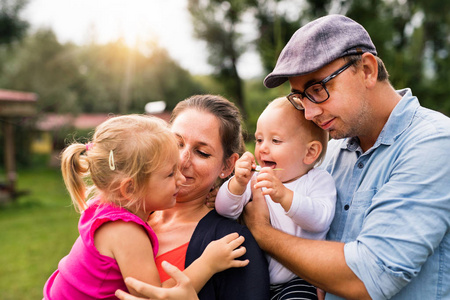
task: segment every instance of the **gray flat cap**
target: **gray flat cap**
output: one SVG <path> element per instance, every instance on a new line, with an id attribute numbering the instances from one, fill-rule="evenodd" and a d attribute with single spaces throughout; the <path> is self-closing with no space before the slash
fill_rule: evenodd
<path id="1" fill-rule="evenodd" d="M 358 23 L 349 18 L 342 15 L 329 15 L 317 19 L 307 24 L 296 31 L 284 48 L 281 53 L 274 69 L 264 80 L 264 85 L 269 88 L 273 88 L 278 86 L 287 81 L 289 77 L 304 75 L 315 71 L 323 67 L 337 59 L 349 55 L 367 52 L 377 55 L 376 49 L 367 31 Z"/>

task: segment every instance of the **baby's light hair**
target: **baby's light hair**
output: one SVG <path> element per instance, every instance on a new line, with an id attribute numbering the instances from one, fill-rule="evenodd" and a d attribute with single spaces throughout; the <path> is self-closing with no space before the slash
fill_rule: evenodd
<path id="1" fill-rule="evenodd" d="M 297 119 L 299 123 L 303 128 L 299 128 L 299 130 L 304 130 L 305 128 L 310 135 L 311 141 L 315 140 L 320 142 L 322 145 L 322 150 L 315 163 L 315 165 L 319 165 L 323 160 L 326 153 L 329 136 L 327 131 L 324 130 L 318 126 L 312 121 L 306 119 L 304 115 L 304 111 L 300 111 L 295 108 L 289 101 L 286 97 L 280 97 L 271 101 L 266 108 L 271 107 L 275 108 L 277 107 L 292 110 L 296 112 Z"/>
<path id="2" fill-rule="evenodd" d="M 116 204 L 126 208 L 131 207 L 138 209 L 142 208 L 144 197 L 151 191 L 147 191 L 148 181 L 152 173 L 166 163 L 170 159 L 178 160 L 179 152 L 176 139 L 165 121 L 156 117 L 141 115 L 128 115 L 124 116 L 113 117 L 98 126 L 95 131 L 91 145 L 86 152 L 86 144 L 74 143 L 66 148 L 62 154 L 62 160 L 61 167 L 64 181 L 73 202 L 78 211 L 84 211 L 87 207 L 86 201 L 89 197 L 100 194 L 102 201 Z M 130 178 L 132 183 L 128 188 L 126 199 L 119 189 L 121 183 Z"/>

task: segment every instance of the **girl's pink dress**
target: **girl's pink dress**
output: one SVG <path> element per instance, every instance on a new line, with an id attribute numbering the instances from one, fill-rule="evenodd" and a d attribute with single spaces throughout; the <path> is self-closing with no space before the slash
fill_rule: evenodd
<path id="1" fill-rule="evenodd" d="M 138 217 L 125 209 L 108 204 L 101 204 L 98 200 L 94 200 L 82 214 L 78 225 L 80 235 L 74 244 L 69 254 L 60 261 L 57 270 L 53 273 L 44 286 L 44 299 L 50 300 L 69 299 L 79 300 L 90 299 L 118 299 L 113 295 L 117 289 L 127 290 L 117 262 L 113 258 L 102 255 L 98 252 L 94 245 L 94 233 L 100 226 L 106 222 L 121 220 L 127 222 L 134 222 L 141 225 L 147 232 L 150 240 L 153 246 L 153 254 L 155 258 L 158 251 L 158 243 L 156 235 L 149 225 Z"/>

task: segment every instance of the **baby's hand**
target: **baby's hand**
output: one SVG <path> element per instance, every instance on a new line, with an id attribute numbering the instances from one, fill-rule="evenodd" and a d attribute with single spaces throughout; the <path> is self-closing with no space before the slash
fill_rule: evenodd
<path id="1" fill-rule="evenodd" d="M 236 258 L 240 257 L 246 253 L 246 248 L 240 245 L 244 242 L 245 238 L 237 233 L 231 233 L 218 240 L 212 241 L 206 248 L 201 256 L 201 257 L 205 262 L 211 269 L 213 274 L 220 272 L 229 268 L 236 267 L 242 267 L 246 266 L 249 262 L 249 260 L 237 260 Z"/>
<path id="2" fill-rule="evenodd" d="M 285 187 L 281 181 L 276 177 L 273 170 L 266 167 L 267 168 L 262 168 L 260 172 L 257 177 L 257 182 L 253 188 L 263 188 L 262 191 L 263 195 L 269 195 L 274 202 L 281 204 L 286 211 L 288 211 L 292 203 L 293 194 L 292 191 Z"/>
<path id="3" fill-rule="evenodd" d="M 234 178 L 236 181 L 236 183 L 242 186 L 246 186 L 250 180 L 252 176 L 252 170 L 256 168 L 256 164 L 255 159 L 252 153 L 248 152 L 246 152 L 236 161 L 235 168 L 235 174 Z"/>

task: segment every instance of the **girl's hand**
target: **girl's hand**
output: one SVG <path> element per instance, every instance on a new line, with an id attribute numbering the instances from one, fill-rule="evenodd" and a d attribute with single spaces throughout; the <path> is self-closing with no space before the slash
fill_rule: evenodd
<path id="1" fill-rule="evenodd" d="M 124 279 L 127 286 L 135 290 L 146 298 L 136 297 L 118 289 L 115 294 L 121 300 L 176 300 L 180 299 L 193 300 L 198 300 L 197 295 L 188 277 L 177 268 L 164 260 L 162 266 L 166 273 L 172 277 L 175 281 L 176 285 L 170 288 L 163 288 L 154 286 L 132 278 L 131 277 Z"/>
<path id="2" fill-rule="evenodd" d="M 249 262 L 248 260 L 243 261 L 235 259 L 245 254 L 246 250 L 245 247 L 239 247 L 244 241 L 244 237 L 240 236 L 236 233 L 232 233 L 218 240 L 209 243 L 200 257 L 193 262 L 184 272 L 190 279 L 193 286 L 196 292 L 199 292 L 210 278 L 215 274 L 229 268 L 246 266 Z M 164 286 L 168 282 L 168 284 L 173 284 L 169 280 L 164 282 Z"/>
<path id="3" fill-rule="evenodd" d="M 220 272 L 229 268 L 240 267 L 244 267 L 249 263 L 249 259 L 243 260 L 237 260 L 238 257 L 240 257 L 246 253 L 246 248 L 240 245 L 244 242 L 245 238 L 237 233 L 231 233 L 218 240 L 211 242 L 206 248 L 200 258 L 205 261 L 204 262 L 211 270 L 213 274 Z"/>

